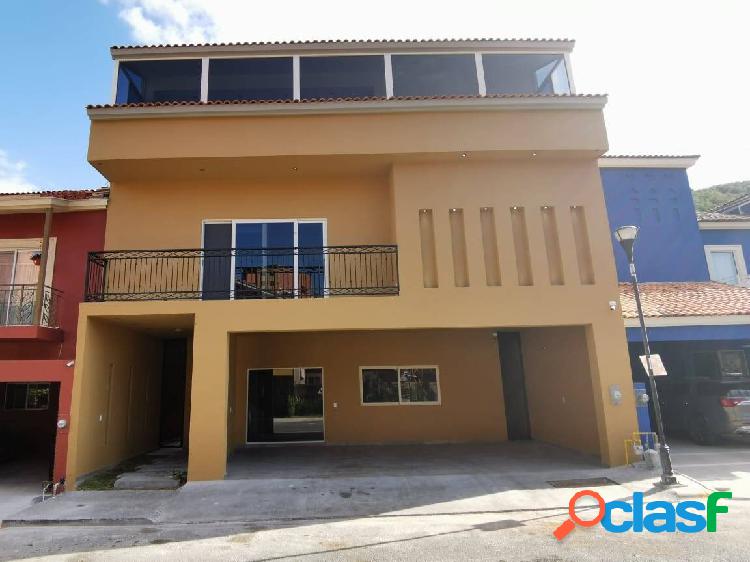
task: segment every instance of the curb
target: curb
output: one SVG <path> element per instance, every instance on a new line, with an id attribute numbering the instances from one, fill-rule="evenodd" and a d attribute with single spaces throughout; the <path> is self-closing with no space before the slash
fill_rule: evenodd
<path id="1" fill-rule="evenodd" d="M 81 519 L 41 519 L 35 520 L 13 519 L 7 519 L 0 522 L 0 528 L 47 526 L 118 526 L 141 525 L 151 525 L 156 524 L 152 520 L 145 518 L 133 518 L 117 519 L 95 518 L 83 518 Z"/>

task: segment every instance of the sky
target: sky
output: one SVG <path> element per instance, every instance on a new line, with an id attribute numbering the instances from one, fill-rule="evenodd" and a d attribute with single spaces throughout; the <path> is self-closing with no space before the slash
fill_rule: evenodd
<path id="1" fill-rule="evenodd" d="M 577 40 L 571 61 L 577 93 L 606 93 L 610 97 L 605 112 L 611 154 L 701 154 L 701 160 L 688 172 L 692 187 L 698 189 L 721 183 L 750 179 L 750 72 L 748 68 L 750 49 L 746 41 L 750 11 L 749 0 L 628 0 L 460 0 L 380 0 L 374 4 L 348 0 L 287 0 L 280 2 L 253 0 L 0 0 L 0 193 L 40 189 L 95 188 L 107 183 L 86 161 L 88 134 L 87 104 L 111 102 L 112 66 L 110 45 L 188 42 L 387 38 L 569 38 Z"/>

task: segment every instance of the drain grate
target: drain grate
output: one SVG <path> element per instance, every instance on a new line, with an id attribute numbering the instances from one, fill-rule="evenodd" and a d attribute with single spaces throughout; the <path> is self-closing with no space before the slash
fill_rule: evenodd
<path id="1" fill-rule="evenodd" d="M 583 478 L 579 479 L 557 480 L 548 481 L 546 482 L 555 488 L 584 488 L 601 486 L 618 485 L 618 483 L 606 477 L 599 477 L 595 478 Z"/>

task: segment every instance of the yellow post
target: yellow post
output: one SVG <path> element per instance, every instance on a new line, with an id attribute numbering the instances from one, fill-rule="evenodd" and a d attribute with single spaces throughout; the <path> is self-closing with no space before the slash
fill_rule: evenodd
<path id="1" fill-rule="evenodd" d="M 587 326 L 586 336 L 597 420 L 592 420 L 598 427 L 601 462 L 608 466 L 626 465 L 627 459 L 621 445 L 637 428 L 635 405 L 626 339 L 621 319 L 613 317 L 611 320 Z M 618 385 L 622 395 L 619 405 L 612 402 L 610 391 L 612 385 Z"/>
<path id="2" fill-rule="evenodd" d="M 228 449 L 227 442 L 229 363 L 229 336 L 219 319 L 214 319 L 207 315 L 196 315 L 193 342 L 193 367 L 191 391 L 188 467 L 188 481 L 224 479 Z"/>

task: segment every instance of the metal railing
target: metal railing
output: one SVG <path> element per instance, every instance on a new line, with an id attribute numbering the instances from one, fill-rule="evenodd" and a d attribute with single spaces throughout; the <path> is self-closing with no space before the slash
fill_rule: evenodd
<path id="1" fill-rule="evenodd" d="M 0 326 L 27 326 L 34 325 L 34 305 L 36 301 L 37 284 L 15 284 L 13 285 L 0 285 Z M 62 293 L 58 290 L 45 285 L 41 300 L 41 315 L 39 325 L 47 327 L 59 327 L 59 310 Z"/>
<path id="2" fill-rule="evenodd" d="M 399 291 L 397 246 L 336 246 L 309 248 L 135 250 L 92 252 L 88 256 L 85 296 L 86 301 L 208 300 L 316 298 L 346 295 L 396 295 Z"/>

